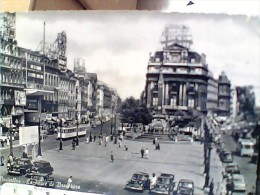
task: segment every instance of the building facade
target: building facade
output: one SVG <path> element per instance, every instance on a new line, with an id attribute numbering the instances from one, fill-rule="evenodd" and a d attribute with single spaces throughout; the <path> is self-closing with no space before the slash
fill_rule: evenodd
<path id="1" fill-rule="evenodd" d="M 24 106 L 26 106 L 26 97 L 24 89 L 23 68 L 23 63 L 24 59 L 19 55 L 19 51 L 15 35 L 15 13 L 3 13 L 3 23 L 1 31 L 1 42 L 0 75 L 0 111 L 1 109 L 0 118 L 0 123 L 3 127 L 2 130 L 6 131 L 14 124 L 17 126 L 24 126 Z"/>
<path id="2" fill-rule="evenodd" d="M 230 116 L 230 109 L 231 91 L 231 85 L 229 80 L 227 76 L 223 71 L 219 77 L 218 82 L 218 116 L 226 117 Z"/>
<path id="3" fill-rule="evenodd" d="M 147 107 L 157 112 L 164 114 L 169 117 L 173 115 L 178 110 L 186 111 L 189 109 L 194 109 L 206 113 L 207 111 L 207 97 L 208 67 L 206 63 L 206 56 L 190 50 L 188 46 L 192 43 L 189 35 L 183 34 L 182 27 L 173 34 L 167 35 L 167 27 L 166 32 L 162 33 L 166 36 L 165 40 L 170 40 L 171 44 L 164 40 L 165 46 L 162 50 L 158 51 L 152 56 L 150 58 L 147 69 L 146 79 L 145 96 L 145 102 Z M 177 38 L 182 35 L 182 40 Z M 178 39 L 178 44 L 173 41 Z"/>
<path id="4" fill-rule="evenodd" d="M 218 80 L 213 77 L 213 73 L 209 71 L 208 78 L 208 83 L 207 92 L 208 90 L 207 97 L 207 108 L 208 114 L 217 114 L 218 110 Z"/>

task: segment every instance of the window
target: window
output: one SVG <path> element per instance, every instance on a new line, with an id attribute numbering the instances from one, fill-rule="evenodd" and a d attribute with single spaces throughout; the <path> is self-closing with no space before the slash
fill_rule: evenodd
<path id="1" fill-rule="evenodd" d="M 194 98 L 190 97 L 188 99 L 188 107 L 194 107 Z"/>
<path id="2" fill-rule="evenodd" d="M 156 106 L 158 105 L 158 97 L 153 97 L 153 105 Z"/>
<path id="3" fill-rule="evenodd" d="M 172 106 L 176 106 L 177 104 L 177 98 L 176 97 L 172 97 L 170 100 L 170 105 Z"/>

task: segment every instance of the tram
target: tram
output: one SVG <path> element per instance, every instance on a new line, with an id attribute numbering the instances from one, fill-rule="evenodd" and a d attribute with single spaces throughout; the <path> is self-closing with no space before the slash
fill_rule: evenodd
<path id="1" fill-rule="evenodd" d="M 78 128 L 78 136 L 81 137 L 79 136 L 84 136 L 86 135 L 88 130 L 89 130 L 88 126 L 85 124 L 79 124 L 77 128 L 77 126 L 77 125 L 70 126 L 64 127 L 59 128 L 58 131 L 57 135 L 57 139 L 66 139 L 73 138 L 77 136 L 77 130 Z"/>

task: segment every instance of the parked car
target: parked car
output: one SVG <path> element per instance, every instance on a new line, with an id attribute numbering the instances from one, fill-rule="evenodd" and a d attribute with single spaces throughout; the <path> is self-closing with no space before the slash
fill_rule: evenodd
<path id="1" fill-rule="evenodd" d="M 174 175 L 172 174 L 163 174 L 165 173 L 161 174 L 157 179 L 157 180 L 156 184 L 152 190 L 151 189 L 151 194 L 165 194 L 170 195 L 171 192 L 172 194 L 175 186 L 174 177 Z"/>
<path id="2" fill-rule="evenodd" d="M 227 151 L 223 151 L 222 153 L 221 151 L 220 157 L 221 161 L 225 163 L 232 163 L 233 161 L 233 156 L 231 152 Z"/>
<path id="3" fill-rule="evenodd" d="M 31 185 L 42 187 L 53 188 L 55 188 L 55 184 L 54 179 L 53 177 L 50 177 L 50 175 L 45 173 L 34 173 L 32 174 L 31 174 L 29 179 L 27 180 L 26 184 Z"/>
<path id="4" fill-rule="evenodd" d="M 192 180 L 186 179 L 181 179 L 178 184 L 177 189 L 177 195 L 193 195 L 194 193 L 194 182 Z"/>
<path id="5" fill-rule="evenodd" d="M 239 166 L 238 165 L 234 163 L 229 163 L 231 164 L 228 164 L 225 168 L 226 173 L 231 174 L 239 174 L 240 173 Z"/>
<path id="6" fill-rule="evenodd" d="M 230 188 L 232 192 L 240 191 L 244 191 L 242 192 L 246 191 L 246 187 L 245 180 L 244 176 L 239 174 L 233 174 L 231 178 L 231 179 L 228 180 L 228 185 L 230 185 Z"/>
<path id="7" fill-rule="evenodd" d="M 32 173 L 45 173 L 50 175 L 52 174 L 54 170 L 50 163 L 50 162 L 43 160 L 37 160 L 39 161 L 35 161 L 33 164 L 32 171 Z M 29 177 L 30 177 L 30 173 L 26 176 Z"/>
<path id="8" fill-rule="evenodd" d="M 150 187 L 150 183 L 149 174 L 142 172 L 137 172 L 133 174 L 131 180 L 127 181 L 126 184 L 125 189 L 136 190 L 140 191 L 144 191 L 145 189 L 149 189 Z"/>
<path id="9" fill-rule="evenodd" d="M 33 165 L 31 162 L 31 160 L 27 158 L 16 158 L 16 160 L 15 158 L 12 166 L 9 162 L 7 165 L 7 173 L 10 174 L 16 174 L 23 175 L 27 173 L 31 172 Z"/>

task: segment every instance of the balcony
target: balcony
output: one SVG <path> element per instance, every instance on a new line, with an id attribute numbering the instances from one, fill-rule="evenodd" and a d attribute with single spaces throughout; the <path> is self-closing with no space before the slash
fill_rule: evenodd
<path id="1" fill-rule="evenodd" d="M 17 83 L 8 81 L 3 81 L 1 82 L 0 80 L 1 87 L 5 87 L 18 88 L 24 88 L 24 86 L 22 82 L 21 83 Z"/>
<path id="2" fill-rule="evenodd" d="M 181 106 L 167 105 L 163 105 L 163 107 L 162 105 L 163 109 L 169 109 L 182 110 L 188 110 L 188 107 L 186 106 Z"/>

